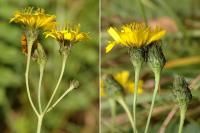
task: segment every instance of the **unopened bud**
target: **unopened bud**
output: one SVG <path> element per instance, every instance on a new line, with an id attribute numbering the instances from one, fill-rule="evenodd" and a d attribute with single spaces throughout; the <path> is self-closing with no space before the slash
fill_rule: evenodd
<path id="1" fill-rule="evenodd" d="M 34 52 L 34 57 L 38 63 L 38 64 L 45 65 L 47 60 L 46 54 L 41 44 L 38 42 L 37 45 L 37 47 L 35 51 Z"/>
<path id="2" fill-rule="evenodd" d="M 163 54 L 161 46 L 158 44 L 152 44 L 151 46 L 147 47 L 147 51 L 148 51 L 146 56 L 148 64 L 154 72 L 155 73 L 160 72 L 163 68 L 166 62 L 166 60 L 164 54 Z"/>
<path id="3" fill-rule="evenodd" d="M 188 103 L 191 101 L 192 97 L 192 95 L 187 83 L 184 78 L 180 76 L 176 76 L 173 84 L 173 92 L 176 98 L 176 100 L 179 106 L 182 107 L 186 106 L 187 108 Z"/>
<path id="4" fill-rule="evenodd" d="M 122 95 L 123 91 L 123 87 L 110 75 L 104 75 L 102 78 L 104 86 L 103 85 L 106 96 L 113 98 L 115 98 Z"/>
<path id="5" fill-rule="evenodd" d="M 70 82 L 70 86 L 73 86 L 73 88 L 78 88 L 79 84 L 79 81 L 77 80 L 73 80 Z"/>
<path id="6" fill-rule="evenodd" d="M 144 49 L 142 48 L 136 48 L 133 47 L 129 48 L 128 54 L 129 52 L 130 59 L 134 67 L 141 66 L 142 64 L 145 60 L 145 56 Z"/>

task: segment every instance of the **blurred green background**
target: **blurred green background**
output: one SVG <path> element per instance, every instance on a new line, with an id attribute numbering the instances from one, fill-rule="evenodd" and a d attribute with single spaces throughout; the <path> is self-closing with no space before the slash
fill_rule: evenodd
<path id="1" fill-rule="evenodd" d="M 9 23 L 9 20 L 15 11 L 23 9 L 30 6 L 37 7 L 45 9 L 47 13 L 56 15 L 58 21 L 63 25 L 66 23 L 81 24 L 81 31 L 88 32 L 91 38 L 88 41 L 74 45 L 71 53 L 67 61 L 66 67 L 63 79 L 56 97 L 62 94 L 63 91 L 68 88 L 70 80 L 77 79 L 80 83 L 80 87 L 74 90 L 58 104 L 56 108 L 45 117 L 42 129 L 42 133 L 93 133 L 98 132 L 98 106 L 99 102 L 98 97 L 98 33 L 99 35 L 98 26 L 99 2 L 96 0 L 20 0 L 0 0 L 0 78 L 0 133 L 32 133 L 36 132 L 36 126 L 37 122 L 35 114 L 32 110 L 27 97 L 24 79 L 26 57 L 21 51 L 20 39 L 24 29 L 19 25 Z M 57 42 L 50 38 L 44 40 L 44 36 L 40 35 L 40 40 L 46 51 L 48 56 L 48 62 L 45 70 L 42 88 L 44 97 L 42 100 L 45 104 L 50 97 L 60 72 L 61 66 L 61 57 L 58 51 L 59 48 Z M 33 99 L 36 104 L 36 90 L 39 77 L 38 65 L 32 61 L 30 75 L 30 85 Z"/>
<path id="2" fill-rule="evenodd" d="M 167 64 L 163 70 L 161 78 L 161 88 L 157 97 L 149 132 L 150 133 L 164 133 L 161 128 L 165 119 L 172 110 L 176 110 L 175 114 L 165 128 L 164 127 L 166 133 L 177 133 L 179 121 L 179 111 L 174 107 L 175 103 L 172 91 L 173 74 L 179 74 L 185 76 L 190 85 L 191 90 L 192 88 L 193 100 L 189 106 L 185 122 L 183 133 L 200 133 L 200 107 L 199 109 L 200 101 L 200 1 L 198 0 L 141 0 L 149 25 L 153 26 L 158 25 L 167 30 L 167 35 L 164 37 L 162 47 L 167 60 Z M 143 22 L 144 18 L 141 11 L 141 7 L 137 0 L 102 0 L 101 14 L 102 26 L 101 24 L 102 33 L 101 31 L 102 39 L 101 51 L 102 63 L 102 73 L 113 74 L 122 70 L 130 70 L 132 79 L 134 79 L 134 71 L 129 59 L 126 48 L 116 47 L 109 53 L 105 55 L 105 48 L 107 41 L 112 39 L 106 31 L 111 26 L 115 26 L 117 27 L 123 24 L 135 21 Z M 145 63 L 141 74 L 141 78 L 144 82 L 143 88 L 144 92 L 138 97 L 137 120 L 139 132 L 143 132 L 144 130 L 152 96 L 154 84 L 154 78 L 152 72 Z M 102 114 L 101 127 L 102 133 L 109 133 L 112 127 L 109 123 L 111 120 L 110 108 L 108 99 L 102 97 L 101 102 L 101 116 Z M 115 129 L 116 129 L 116 133 L 125 133 L 132 132 L 128 119 L 121 106 L 117 106 L 117 117 Z M 126 102 L 129 104 L 130 109 L 132 109 L 132 95 L 125 95 Z"/>

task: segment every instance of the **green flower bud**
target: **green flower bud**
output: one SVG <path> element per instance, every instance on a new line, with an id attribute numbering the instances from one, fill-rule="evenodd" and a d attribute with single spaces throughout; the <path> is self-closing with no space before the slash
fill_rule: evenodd
<path id="1" fill-rule="evenodd" d="M 147 48 L 147 52 L 148 50 L 146 57 L 147 62 L 149 66 L 150 66 L 154 73 L 156 73 L 160 72 L 163 68 L 166 62 L 166 60 L 164 54 L 163 54 L 161 46 L 158 44 L 153 44 L 148 47 Z"/>
<path id="2" fill-rule="evenodd" d="M 176 76 L 173 84 L 173 92 L 176 98 L 176 100 L 180 108 L 184 108 L 187 107 L 192 98 L 192 95 L 187 83 L 184 78 L 180 76 Z"/>
<path id="3" fill-rule="evenodd" d="M 78 88 L 79 84 L 79 81 L 75 80 L 73 80 L 70 82 L 70 86 L 73 86 L 73 88 Z"/>
<path id="4" fill-rule="evenodd" d="M 38 64 L 45 65 L 47 61 L 46 55 L 44 50 L 41 44 L 39 43 L 37 43 L 37 47 L 34 52 L 34 55 L 33 55 L 36 60 L 38 63 Z"/>
<path id="5" fill-rule="evenodd" d="M 106 96 L 113 98 L 116 98 L 122 95 L 123 91 L 123 87 L 112 77 L 114 76 L 109 75 L 105 75 L 102 77 L 103 81 L 103 85 Z"/>
<path id="6" fill-rule="evenodd" d="M 136 48 L 132 47 L 128 49 L 130 50 L 128 52 L 130 56 L 130 59 L 134 67 L 137 67 L 142 65 L 145 60 L 144 56 L 145 58 L 144 54 L 145 55 L 144 49 L 142 48 Z"/>

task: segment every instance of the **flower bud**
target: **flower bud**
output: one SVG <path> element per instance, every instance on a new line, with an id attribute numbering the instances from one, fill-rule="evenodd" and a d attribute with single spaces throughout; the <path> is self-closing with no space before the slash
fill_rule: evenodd
<path id="1" fill-rule="evenodd" d="M 103 85 L 106 96 L 113 98 L 117 98 L 117 97 L 122 95 L 123 91 L 123 87 L 110 75 L 104 75 L 102 78 L 103 82 Z"/>
<path id="2" fill-rule="evenodd" d="M 141 66 L 142 64 L 145 60 L 144 56 L 145 54 L 144 53 L 144 49 L 142 48 L 136 48 L 132 47 L 128 49 L 130 50 L 128 52 L 130 56 L 130 59 L 134 67 Z"/>
<path id="3" fill-rule="evenodd" d="M 34 57 L 38 63 L 38 64 L 42 64 L 45 65 L 47 60 L 45 51 L 44 50 L 41 44 L 38 42 L 37 45 L 37 47 L 35 51 L 34 52 Z"/>
<path id="4" fill-rule="evenodd" d="M 180 76 L 176 76 L 173 84 L 173 92 L 176 98 L 176 100 L 180 108 L 181 108 L 186 106 L 187 108 L 188 103 L 191 101 L 192 97 L 192 95 L 187 83 L 184 78 Z"/>
<path id="5" fill-rule="evenodd" d="M 161 46 L 158 44 L 152 44 L 151 46 L 147 47 L 147 52 L 148 50 L 146 57 L 147 62 L 149 66 L 150 66 L 154 73 L 156 73 L 160 72 L 163 68 L 166 62 L 166 60 L 164 54 L 163 54 Z"/>
<path id="6" fill-rule="evenodd" d="M 73 86 L 73 88 L 78 88 L 79 84 L 79 81 L 75 80 L 73 80 L 70 82 L 70 86 Z"/>

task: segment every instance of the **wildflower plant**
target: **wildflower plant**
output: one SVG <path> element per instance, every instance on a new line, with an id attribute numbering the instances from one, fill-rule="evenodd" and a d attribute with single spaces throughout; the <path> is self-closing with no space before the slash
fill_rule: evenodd
<path id="1" fill-rule="evenodd" d="M 160 82 L 160 78 L 161 72 L 166 62 L 166 60 L 161 48 L 160 44 L 162 43 L 158 41 L 159 42 L 154 42 L 154 44 L 149 45 L 147 49 L 148 51 L 147 62 L 149 66 L 152 70 L 154 74 L 155 78 L 155 85 L 153 94 L 152 101 L 148 117 L 146 126 L 145 131 L 145 133 L 149 132 L 148 131 L 148 128 L 149 126 L 152 113 L 154 106 L 155 99 L 158 91 Z"/>
<path id="2" fill-rule="evenodd" d="M 150 111 L 145 132 L 147 132 L 152 110 L 154 105 L 155 97 L 157 93 L 157 89 L 159 85 L 159 80 L 160 78 L 156 75 L 161 75 L 154 69 L 157 69 L 161 71 L 165 63 L 164 55 L 162 54 L 162 50 L 158 44 L 163 36 L 164 36 L 166 32 L 162 29 L 159 27 L 157 27 L 153 29 L 145 24 L 143 23 L 134 22 L 132 23 L 123 25 L 120 29 L 111 27 L 108 30 L 109 35 L 115 40 L 113 41 L 109 41 L 107 46 L 106 49 L 106 53 L 110 52 L 113 48 L 114 46 L 119 45 L 127 47 L 130 58 L 130 60 L 134 68 L 135 72 L 135 79 L 134 92 L 138 92 L 139 75 L 140 75 L 141 68 L 144 62 L 148 62 L 149 65 L 152 69 L 155 75 L 156 82 L 154 92 L 154 94 Z M 134 125 L 134 132 L 136 133 L 137 132 L 136 123 L 136 111 L 137 93 L 134 93 L 133 100 L 133 115 Z"/>
<path id="3" fill-rule="evenodd" d="M 87 33 L 81 32 L 80 31 L 80 25 L 72 27 L 71 26 L 67 26 L 63 30 L 59 31 L 57 29 L 56 15 L 50 15 L 45 13 L 44 9 L 39 9 L 41 8 L 35 9 L 31 7 L 30 7 L 25 9 L 24 10 L 15 12 L 14 16 L 10 19 L 10 22 L 16 23 L 22 25 L 24 29 L 24 33 L 22 36 L 22 41 L 21 39 L 22 47 L 22 52 L 26 54 L 27 56 L 27 60 L 25 76 L 26 86 L 28 98 L 32 108 L 38 119 L 37 132 L 37 133 L 41 133 L 41 128 L 44 116 L 56 106 L 67 94 L 75 88 L 77 88 L 79 84 L 79 82 L 75 80 L 71 82 L 69 87 L 57 100 L 53 101 L 55 96 L 58 89 L 64 73 L 66 61 L 68 56 L 69 56 L 72 45 L 73 45 L 78 42 L 84 41 L 84 40 L 88 39 L 88 37 Z M 60 46 L 60 50 L 59 51 L 62 57 L 63 57 L 62 64 L 61 72 L 53 92 L 48 102 L 44 108 L 42 107 L 41 98 L 41 88 L 45 66 L 47 61 L 47 57 L 45 51 L 43 47 L 43 44 L 40 43 L 38 39 L 39 33 L 45 34 L 47 38 L 48 37 L 50 36 L 57 40 Z M 29 70 L 31 58 L 33 61 L 37 61 L 40 71 L 40 75 L 38 85 L 38 92 L 37 96 L 38 104 L 38 109 L 36 106 L 33 102 L 30 90 L 29 83 Z"/>

